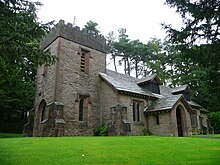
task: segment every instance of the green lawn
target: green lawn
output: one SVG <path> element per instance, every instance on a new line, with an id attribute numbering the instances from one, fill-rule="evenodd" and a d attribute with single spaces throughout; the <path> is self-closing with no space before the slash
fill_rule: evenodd
<path id="1" fill-rule="evenodd" d="M 220 134 L 210 134 L 206 135 L 193 135 L 193 137 L 198 137 L 211 138 L 219 138 L 220 140 Z"/>
<path id="2" fill-rule="evenodd" d="M 0 133 L 0 138 L 13 138 L 22 137 L 22 134 L 10 133 Z"/>
<path id="3" fill-rule="evenodd" d="M 53 165 L 76 164 L 95 164 L 99 165 L 106 164 L 150 164 L 173 165 L 180 164 L 184 165 L 209 164 L 220 164 L 220 140 L 216 139 L 202 138 L 193 138 L 185 137 L 186 138 L 171 137 L 135 136 L 129 136 L 125 137 L 60 137 L 24 138 L 5 138 L 0 139 L 0 164 L 2 165 L 6 164 L 17 165 L 29 165 L 33 164 L 40 165 L 49 164 Z"/>

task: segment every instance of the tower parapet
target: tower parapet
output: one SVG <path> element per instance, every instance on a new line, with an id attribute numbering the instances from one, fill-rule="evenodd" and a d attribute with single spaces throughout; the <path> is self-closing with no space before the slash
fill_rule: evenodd
<path id="1" fill-rule="evenodd" d="M 40 44 L 41 49 L 45 49 L 48 46 L 56 39 L 59 37 L 65 38 L 66 39 L 77 43 L 94 49 L 100 51 L 104 53 L 106 53 L 106 39 L 101 35 L 97 35 L 95 36 L 88 33 L 84 30 L 79 30 L 81 29 L 77 26 L 74 26 L 70 23 L 65 24 L 65 22 L 64 20 L 60 20 L 58 24 L 56 24 L 54 28 L 50 31 L 48 35 L 45 36 L 41 42 L 41 46 Z"/>

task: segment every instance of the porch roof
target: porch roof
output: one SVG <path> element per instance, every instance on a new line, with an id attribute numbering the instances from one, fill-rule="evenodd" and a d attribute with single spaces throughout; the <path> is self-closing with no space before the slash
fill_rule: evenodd
<path id="1" fill-rule="evenodd" d="M 190 106 L 183 96 L 181 94 L 179 95 L 175 95 L 164 98 L 161 98 L 153 102 L 150 106 L 145 108 L 144 111 L 146 113 L 151 113 L 163 111 L 168 111 L 172 110 L 175 105 L 180 101 L 182 101 L 184 105 L 190 113 L 191 111 L 192 113 L 192 110 Z"/>

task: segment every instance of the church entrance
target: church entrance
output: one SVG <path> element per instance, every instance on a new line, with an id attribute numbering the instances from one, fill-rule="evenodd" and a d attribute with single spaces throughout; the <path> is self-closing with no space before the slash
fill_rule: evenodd
<path id="1" fill-rule="evenodd" d="M 182 123 L 181 110 L 179 107 L 177 107 L 176 112 L 177 127 L 178 131 L 178 135 L 179 137 L 183 137 L 183 128 Z"/>

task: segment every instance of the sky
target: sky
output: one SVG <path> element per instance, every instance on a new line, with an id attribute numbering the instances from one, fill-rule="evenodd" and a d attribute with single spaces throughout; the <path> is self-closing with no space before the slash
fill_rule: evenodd
<path id="1" fill-rule="evenodd" d="M 78 26 L 82 28 L 87 22 L 91 20 L 98 23 L 99 29 L 104 36 L 107 36 L 110 31 L 115 31 L 116 36 L 119 28 L 126 28 L 129 38 L 134 40 L 138 39 L 145 43 L 151 38 L 156 37 L 162 39 L 166 36 L 165 30 L 162 29 L 161 23 L 173 24 L 171 25 L 176 28 L 181 27 L 181 19 L 179 15 L 175 13 L 175 10 L 170 8 L 166 5 L 164 5 L 165 0 L 38 0 L 45 6 L 39 7 L 38 14 L 39 20 L 44 23 L 54 20 L 57 22 L 61 19 L 65 20 L 66 24 L 67 22 L 74 23 Z"/>
<path id="2" fill-rule="evenodd" d="M 56 24 L 61 18 L 67 23 L 71 23 L 83 28 L 86 23 L 91 20 L 98 23 L 98 27 L 101 32 L 104 36 L 107 36 L 109 32 L 114 31 L 116 36 L 119 28 L 127 28 L 127 33 L 130 39 L 133 40 L 139 39 L 141 42 L 146 43 L 152 38 L 164 39 L 166 35 L 166 31 L 162 29 L 161 23 L 171 24 L 175 28 L 180 28 L 182 24 L 181 17 L 176 13 L 174 9 L 170 8 L 165 4 L 164 6 L 165 0 L 37 0 L 44 5 L 38 9 L 38 17 L 40 22 L 45 23 L 55 20 Z M 113 70 L 113 63 L 108 56 L 107 59 L 107 68 Z M 119 72 L 123 72 L 123 66 L 118 66 Z"/>

